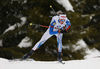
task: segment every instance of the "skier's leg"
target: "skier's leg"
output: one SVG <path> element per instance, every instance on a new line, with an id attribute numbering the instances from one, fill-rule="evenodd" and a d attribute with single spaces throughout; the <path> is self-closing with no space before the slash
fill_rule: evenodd
<path id="1" fill-rule="evenodd" d="M 60 61 L 61 63 L 62 59 L 61 57 L 62 51 L 62 40 L 63 34 L 57 34 L 56 37 L 57 37 L 58 47 L 58 61 Z"/>
<path id="2" fill-rule="evenodd" d="M 41 41 L 37 42 L 30 52 L 26 54 L 22 57 L 22 59 L 26 59 L 30 57 L 34 52 L 35 51 L 43 44 L 46 40 L 52 36 L 52 35 L 49 34 L 49 28 L 44 34 L 40 40 Z"/>
<path id="3" fill-rule="evenodd" d="M 31 52 L 25 54 L 22 58 L 22 60 L 24 60 L 28 58 L 33 54 L 34 50 L 29 51 Z"/>
<path id="4" fill-rule="evenodd" d="M 56 35 L 57 39 L 58 47 L 58 52 L 62 52 L 62 40 L 63 34 L 58 34 Z"/>
<path id="5" fill-rule="evenodd" d="M 32 50 L 36 51 L 41 45 L 45 43 L 47 39 L 49 39 L 52 35 L 49 34 L 49 28 L 44 34 L 40 40 L 41 41 L 38 41 L 32 49 Z"/>

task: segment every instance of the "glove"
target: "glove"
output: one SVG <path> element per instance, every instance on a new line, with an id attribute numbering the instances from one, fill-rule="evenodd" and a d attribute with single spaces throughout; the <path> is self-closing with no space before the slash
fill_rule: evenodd
<path id="1" fill-rule="evenodd" d="M 61 33 L 67 33 L 69 31 L 60 29 L 58 32 Z"/>

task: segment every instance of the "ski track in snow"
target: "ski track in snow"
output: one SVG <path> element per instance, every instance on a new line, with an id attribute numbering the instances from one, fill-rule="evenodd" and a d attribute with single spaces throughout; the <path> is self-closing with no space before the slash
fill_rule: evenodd
<path id="1" fill-rule="evenodd" d="M 58 63 L 57 61 L 13 61 L 9 62 L 9 60 L 1 58 L 0 59 L 0 69 L 100 69 L 100 58 L 96 58 L 91 60 L 77 60 L 65 61 L 64 60 L 65 64 Z"/>

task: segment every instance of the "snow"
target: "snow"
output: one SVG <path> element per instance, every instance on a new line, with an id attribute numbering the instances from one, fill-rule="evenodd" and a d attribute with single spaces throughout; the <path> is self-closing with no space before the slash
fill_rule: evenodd
<path id="1" fill-rule="evenodd" d="M 22 40 L 19 44 L 18 47 L 23 48 L 24 47 L 28 47 L 32 46 L 32 40 L 28 37 L 26 37 L 23 39 Z"/>
<path id="2" fill-rule="evenodd" d="M 100 51 L 98 51 L 98 50 L 94 48 L 90 50 L 87 48 L 86 53 L 88 54 L 83 58 L 88 59 L 92 59 L 100 57 Z"/>
<path id="3" fill-rule="evenodd" d="M 92 19 L 95 15 L 96 14 L 91 14 L 90 16 L 90 20 L 92 20 Z"/>
<path id="4" fill-rule="evenodd" d="M 84 48 L 87 55 L 83 57 L 85 58 L 83 59 L 93 59 L 93 57 L 95 57 L 100 56 L 100 51 L 96 50 L 98 49 L 92 48 L 94 49 L 89 49 L 87 45 L 83 40 L 84 39 L 80 39 L 76 44 L 77 45 L 73 45 L 73 49 L 76 50 L 78 50 Z"/>
<path id="5" fill-rule="evenodd" d="M 23 21 L 19 24 L 20 23 L 17 23 L 11 26 L 8 26 L 10 27 L 6 29 L 3 34 L 4 34 L 9 31 L 12 30 L 13 30 L 17 27 L 19 27 L 25 24 L 26 20 L 26 17 L 21 17 L 20 19 Z"/>
<path id="6" fill-rule="evenodd" d="M 78 41 L 77 42 L 74 46 L 73 44 L 72 47 L 71 46 L 73 52 L 77 50 L 84 49 L 87 55 L 83 57 L 85 58 L 83 59 L 94 59 L 92 58 L 100 56 L 100 51 L 96 50 L 98 49 L 92 48 L 94 49 L 89 49 L 87 45 L 84 41 L 85 40 L 81 39 Z M 62 47 L 64 48 L 62 49 L 67 49 L 65 48 L 69 49 L 71 47 L 69 46 L 67 45 Z"/>
<path id="7" fill-rule="evenodd" d="M 2 46 L 2 40 L 0 38 L 0 46 Z"/>
<path id="8" fill-rule="evenodd" d="M 65 61 L 64 60 L 65 64 L 58 63 L 57 61 L 12 61 L 10 62 L 9 60 L 2 58 L 0 58 L 0 69 L 100 69 L 100 58 L 96 58 L 93 60 L 75 60 L 69 61 Z"/>
<path id="9" fill-rule="evenodd" d="M 9 28 L 5 30 L 3 34 L 4 34 L 10 30 L 14 30 L 16 26 L 16 24 L 13 25 L 9 27 Z"/>
<path id="10" fill-rule="evenodd" d="M 78 50 L 83 48 L 87 48 L 87 44 L 83 41 L 83 39 L 81 39 L 76 43 L 76 45 L 73 45 L 73 46 L 75 50 Z M 77 45 L 77 46 L 76 46 Z"/>
<path id="11" fill-rule="evenodd" d="M 74 12 L 74 11 L 73 7 L 69 1 L 70 0 L 56 0 L 57 2 L 63 6 L 66 10 L 66 11 L 70 11 Z"/>

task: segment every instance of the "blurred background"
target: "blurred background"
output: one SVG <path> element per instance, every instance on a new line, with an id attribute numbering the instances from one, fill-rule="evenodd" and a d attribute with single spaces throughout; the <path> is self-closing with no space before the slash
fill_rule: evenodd
<path id="1" fill-rule="evenodd" d="M 60 12 L 59 11 L 65 12 L 67 16 L 71 23 L 71 28 L 70 28 L 68 33 L 63 35 L 63 55 L 62 53 L 63 60 L 71 60 L 84 59 L 87 54 L 87 50 L 95 50 L 100 51 L 100 0 L 0 0 L 0 57 L 4 58 L 11 59 L 21 58 L 25 53 L 29 52 L 34 45 L 39 41 L 43 34 L 47 29 L 42 27 L 30 25 L 30 23 L 36 24 L 49 26 L 51 20 L 53 15 L 53 12 L 51 8 L 50 7 L 51 4 L 52 6 L 56 12 Z M 31 58 L 33 58 L 36 60 L 46 61 L 57 60 L 57 43 L 56 38 L 57 37 L 53 36 L 42 45 L 35 53 Z"/>

